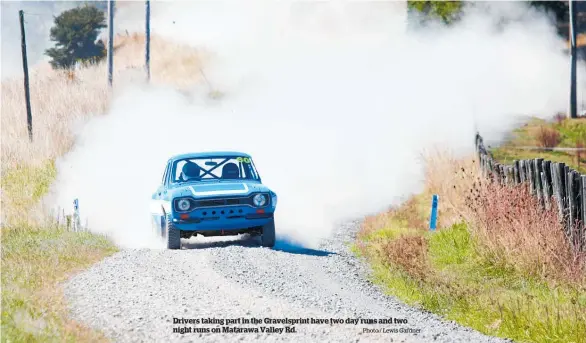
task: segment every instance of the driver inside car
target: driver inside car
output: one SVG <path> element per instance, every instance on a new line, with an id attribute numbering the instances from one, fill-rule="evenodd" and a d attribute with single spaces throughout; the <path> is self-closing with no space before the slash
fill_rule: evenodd
<path id="1" fill-rule="evenodd" d="M 189 181 L 194 180 L 196 181 L 201 179 L 201 168 L 196 163 L 189 161 L 187 161 L 182 168 L 182 179 L 185 181 Z"/>

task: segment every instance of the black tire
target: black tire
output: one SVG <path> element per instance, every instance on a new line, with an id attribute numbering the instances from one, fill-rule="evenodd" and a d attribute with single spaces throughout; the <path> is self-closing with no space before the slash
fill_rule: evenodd
<path id="1" fill-rule="evenodd" d="M 171 249 L 173 250 L 180 249 L 181 247 L 181 241 L 180 230 L 176 228 L 172 222 L 170 217 L 167 217 L 166 224 L 165 232 L 167 249 Z"/>
<path id="2" fill-rule="evenodd" d="M 274 247 L 275 243 L 275 223 L 273 218 L 271 221 L 263 226 L 262 229 L 261 243 L 263 247 Z"/>

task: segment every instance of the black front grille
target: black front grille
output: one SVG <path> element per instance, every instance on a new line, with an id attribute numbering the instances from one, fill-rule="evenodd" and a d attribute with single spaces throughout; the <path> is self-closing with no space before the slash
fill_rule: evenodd
<path id="1" fill-rule="evenodd" d="M 193 201 L 193 208 L 217 207 L 218 206 L 243 205 L 249 205 L 253 206 L 253 198 L 255 194 L 247 197 L 229 198 L 211 199 L 201 200 L 197 200 Z M 267 201 L 265 205 L 267 207 L 270 203 L 270 197 L 265 194 L 265 197 Z"/>
<path id="2" fill-rule="evenodd" d="M 252 204 L 252 198 L 230 198 L 226 199 L 221 199 L 203 200 L 195 201 L 195 208 L 208 207 L 222 206 L 231 205 L 248 205 Z"/>
<path id="3" fill-rule="evenodd" d="M 199 207 L 204 207 L 221 206 L 226 204 L 226 200 L 224 200 L 218 199 L 220 200 L 207 200 L 196 202 L 196 206 Z"/>

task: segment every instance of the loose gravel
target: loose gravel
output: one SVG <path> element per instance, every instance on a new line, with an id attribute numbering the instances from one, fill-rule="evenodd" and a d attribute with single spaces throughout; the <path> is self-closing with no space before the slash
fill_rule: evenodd
<path id="1" fill-rule="evenodd" d="M 182 250 L 126 250 L 113 255 L 74 277 L 65 284 L 65 292 L 73 318 L 103 332 L 115 342 L 337 342 L 511 342 L 487 336 L 403 304 L 395 298 L 384 295 L 379 288 L 367 280 L 368 268 L 349 251 L 347 244 L 353 241 L 357 224 L 351 223 L 340 227 L 332 238 L 323 242 L 318 250 L 302 249 L 279 242 L 274 249 L 260 248 L 258 240 L 245 236 L 234 239 L 194 239 L 184 242 Z M 379 324 L 345 323 L 346 319 L 401 319 L 408 323 Z M 343 324 L 312 324 L 310 320 L 343 319 Z M 307 319 L 310 323 L 264 323 L 265 321 Z M 242 319 L 259 319 L 261 323 L 243 324 Z M 192 332 L 180 333 L 172 330 L 186 328 Z M 259 332 L 237 332 L 245 329 L 255 329 Z M 240 323 L 228 323 L 230 319 L 240 319 Z M 296 332 L 285 332 L 285 327 L 293 328 Z M 184 319 L 184 324 L 173 324 Z M 188 320 L 200 320 L 190 324 Z M 366 332 L 375 329 L 380 332 Z M 228 333 L 221 330 L 235 330 Z"/>

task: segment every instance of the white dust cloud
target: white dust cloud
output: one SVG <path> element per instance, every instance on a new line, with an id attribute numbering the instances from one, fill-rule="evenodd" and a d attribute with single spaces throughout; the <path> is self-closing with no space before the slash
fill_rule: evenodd
<path id="1" fill-rule="evenodd" d="M 59 175 L 55 187 L 56 203 L 69 207 L 74 196 L 80 198 L 80 210 L 92 230 L 110 234 L 122 247 L 157 247 L 150 232 L 149 200 L 161 178 L 167 157 L 176 153 L 211 150 L 239 150 L 251 153 L 265 183 L 280 195 L 276 218 L 278 239 L 287 239 L 314 249 L 340 221 L 378 211 L 419 189 L 423 175 L 419 155 L 424 148 L 441 147 L 460 153 L 472 152 L 475 128 L 488 138 L 499 138 L 522 114 L 548 117 L 567 107 L 569 60 L 562 51 L 563 44 L 546 18 L 533 12 L 523 20 L 494 28 L 505 13 L 525 14 L 526 10 L 492 11 L 493 17 L 472 10 L 459 25 L 448 29 L 441 26 L 406 32 L 404 2 L 255 2 L 227 3 L 195 2 L 153 3 L 152 33 L 212 51 L 216 58 L 203 68 L 212 85 L 226 94 L 220 100 L 207 99 L 207 84 L 198 85 L 188 97 L 171 89 L 140 85 L 117 94 L 109 115 L 89 121 L 72 152 L 59 161 Z M 142 12 L 119 13 L 120 26 L 141 28 Z M 165 51 L 152 51 L 154 59 Z"/>

